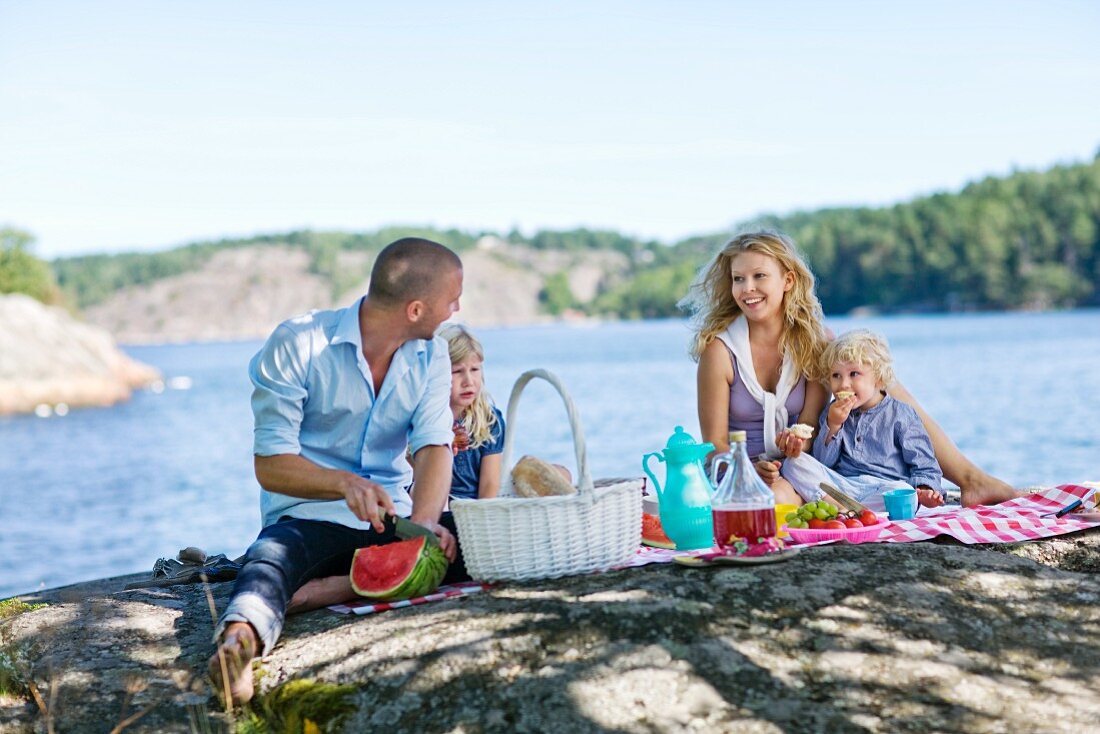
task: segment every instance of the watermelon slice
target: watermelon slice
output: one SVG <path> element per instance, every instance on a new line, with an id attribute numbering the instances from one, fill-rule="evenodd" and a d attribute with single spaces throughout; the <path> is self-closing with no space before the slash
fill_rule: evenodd
<path id="1" fill-rule="evenodd" d="M 362 548 L 355 552 L 350 573 L 350 581 L 355 592 L 364 597 L 386 601 L 401 600 L 425 595 L 435 590 L 447 572 L 448 562 L 439 545 L 422 536 L 387 544 Z"/>
<path id="2" fill-rule="evenodd" d="M 648 513 L 643 513 L 642 518 L 642 543 L 648 546 L 661 548 L 674 549 L 676 547 L 672 540 L 667 537 L 662 528 L 658 517 Z"/>

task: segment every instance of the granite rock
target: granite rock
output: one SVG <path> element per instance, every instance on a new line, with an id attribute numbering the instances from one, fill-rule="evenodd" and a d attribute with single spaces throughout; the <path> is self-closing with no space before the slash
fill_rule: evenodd
<path id="1" fill-rule="evenodd" d="M 352 686 L 352 709 L 338 731 L 513 732 L 1043 732 L 1091 730 L 1100 716 L 1100 532 L 1084 533 L 1013 546 L 961 546 L 952 542 L 818 547 L 775 565 L 694 569 L 662 565 L 525 584 L 504 584 L 468 597 L 361 617 L 343 616 L 322 610 L 289 618 L 281 643 L 261 665 L 260 695 L 301 677 Z M 202 676 L 211 648 L 211 606 L 224 606 L 231 584 L 120 591 L 122 578 L 23 597 L 47 605 L 0 623 L 0 648 L 18 656 L 16 667 L 35 681 L 44 698 L 53 691 L 52 722 L 56 731 L 105 731 L 128 715 L 144 712 L 126 731 L 187 732 L 228 723 Z M 0 732 L 44 731 L 45 716 L 31 700 L 0 697 Z"/>
<path id="2" fill-rule="evenodd" d="M 154 383 L 161 377 L 155 369 L 134 360 L 118 349 L 109 333 L 100 328 L 78 321 L 61 308 L 46 306 L 31 298 L 20 294 L 0 295 L 0 415 L 33 411 L 42 404 L 52 409 L 60 404 L 70 407 L 104 406 L 128 399 L 134 389 Z"/>

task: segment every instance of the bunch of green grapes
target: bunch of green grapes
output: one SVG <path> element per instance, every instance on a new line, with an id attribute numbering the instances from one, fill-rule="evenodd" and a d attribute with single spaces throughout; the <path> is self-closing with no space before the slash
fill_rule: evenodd
<path id="1" fill-rule="evenodd" d="M 798 510 L 787 514 L 785 519 L 789 528 L 800 529 L 814 527 L 820 527 L 825 523 L 838 517 L 839 508 L 824 500 L 819 500 L 803 504 Z"/>

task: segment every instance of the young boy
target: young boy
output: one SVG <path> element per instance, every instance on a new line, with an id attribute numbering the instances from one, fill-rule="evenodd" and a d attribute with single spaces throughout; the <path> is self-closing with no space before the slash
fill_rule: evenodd
<path id="1" fill-rule="evenodd" d="M 915 411 L 907 405 L 886 395 L 886 389 L 894 380 L 891 357 L 885 339 L 869 331 L 855 330 L 841 335 L 827 347 L 822 356 L 822 364 L 827 366 L 825 382 L 835 397 L 821 417 L 817 436 L 813 443 L 813 457 L 804 453 L 783 463 L 782 473 L 807 502 L 824 496 L 818 485 L 823 481 L 832 484 L 875 511 L 884 510 L 883 492 L 906 484 L 916 488 L 919 505 L 933 507 L 944 504 L 941 488 L 942 473 L 936 461 L 930 439 Z"/>

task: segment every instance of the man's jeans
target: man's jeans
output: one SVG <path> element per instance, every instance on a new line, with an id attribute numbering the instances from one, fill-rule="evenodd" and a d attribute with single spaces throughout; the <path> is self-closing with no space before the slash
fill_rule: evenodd
<path id="1" fill-rule="evenodd" d="M 348 573 L 355 550 L 363 547 L 388 543 L 397 540 L 391 525 L 382 532 L 354 529 L 334 523 L 288 517 L 262 529 L 257 539 L 248 549 L 243 567 L 238 574 L 229 603 L 221 617 L 215 631 L 215 645 L 228 622 L 249 622 L 256 630 L 262 642 L 262 654 L 267 656 L 280 636 L 287 606 L 295 591 L 311 579 Z M 444 584 L 468 578 L 460 555 L 449 568 Z M 439 522 L 455 534 L 453 516 L 445 512 Z"/>

